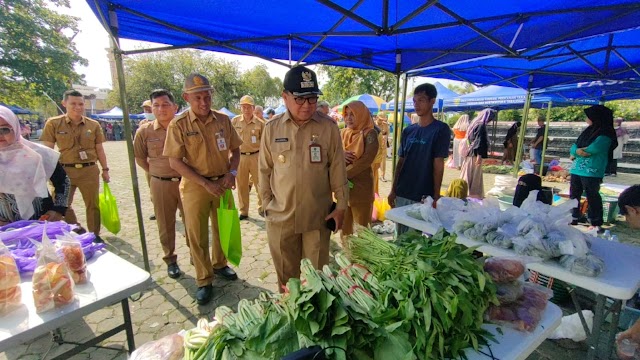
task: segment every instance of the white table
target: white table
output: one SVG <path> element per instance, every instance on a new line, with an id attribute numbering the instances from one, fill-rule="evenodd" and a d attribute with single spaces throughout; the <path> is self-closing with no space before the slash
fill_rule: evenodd
<path id="1" fill-rule="evenodd" d="M 531 332 L 523 332 L 507 327 L 488 324 L 482 326 L 495 336 L 497 343 L 490 342 L 488 347 L 484 346 L 477 352 L 472 349 L 467 349 L 465 353 L 469 360 L 501 359 L 518 360 L 525 359 L 560 325 L 562 317 L 562 313 L 559 307 L 552 303 L 548 303 L 541 320 L 537 327 Z M 497 328 L 502 329 L 502 335 L 498 332 Z"/>
<path id="2" fill-rule="evenodd" d="M 59 328 L 107 306 L 121 301 L 123 311 L 124 323 L 110 330 L 83 344 L 74 344 L 78 346 L 57 357 L 56 359 L 66 359 L 122 331 L 126 331 L 129 351 L 133 351 L 135 347 L 133 332 L 128 303 L 128 297 L 145 289 L 150 282 L 150 274 L 110 252 L 97 253 L 88 263 L 89 281 L 85 284 L 75 286 L 76 298 L 75 302 L 66 306 L 40 314 L 36 313 L 33 301 L 31 277 L 23 277 L 21 285 L 23 305 L 12 313 L 0 319 L 0 353 Z"/>
<path id="3" fill-rule="evenodd" d="M 592 242 L 591 251 L 605 261 L 605 270 L 597 277 L 593 278 L 574 274 L 564 269 L 555 261 L 551 260 L 527 265 L 529 269 L 593 292 L 597 295 L 593 329 L 590 339 L 589 359 L 595 358 L 595 351 L 599 340 L 600 330 L 606 316 L 605 305 L 607 298 L 613 299 L 613 304 L 610 309 L 612 316 L 612 328 L 609 332 L 608 346 L 612 346 L 615 334 L 614 328 L 618 321 L 622 301 L 630 299 L 640 287 L 640 248 L 620 243 L 607 241 L 596 237 Z M 387 211 L 384 216 L 388 219 L 429 234 L 434 234 L 438 231 L 437 227 L 422 220 L 415 219 L 407 215 L 406 210 L 411 206 L 406 206 Z M 479 242 L 463 237 L 458 237 L 457 242 L 469 247 L 479 245 L 478 251 L 494 256 L 517 256 L 513 250 L 496 247 L 483 242 Z M 575 298 L 575 294 L 570 291 L 574 304 L 581 316 L 581 310 Z M 605 353 L 610 353 L 610 349 L 605 349 Z"/>

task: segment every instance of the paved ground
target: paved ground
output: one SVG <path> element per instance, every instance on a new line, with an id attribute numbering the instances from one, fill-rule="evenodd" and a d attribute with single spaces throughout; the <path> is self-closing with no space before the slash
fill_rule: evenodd
<path id="1" fill-rule="evenodd" d="M 240 266 L 237 270 L 240 280 L 233 282 L 218 279 L 213 283 L 215 293 L 213 301 L 206 306 L 198 306 L 193 298 L 197 288 L 194 279 L 195 270 L 189 263 L 188 251 L 183 234 L 184 228 L 179 223 L 178 248 L 178 262 L 184 274 L 178 281 L 168 278 L 162 258 L 162 250 L 159 243 L 156 223 L 147 219 L 153 213 L 145 177 L 139 172 L 138 181 L 140 185 L 143 216 L 153 282 L 137 301 L 130 301 L 136 344 L 139 346 L 150 341 L 194 326 L 198 318 L 213 316 L 214 309 L 220 305 L 235 307 L 240 298 L 254 298 L 262 291 L 276 291 L 276 279 L 264 231 L 265 223 L 257 214 L 255 193 L 251 194 L 252 202 L 249 221 L 241 221 L 244 249 L 243 258 Z M 112 177 L 111 188 L 117 199 L 122 223 L 122 231 L 116 236 L 103 229 L 102 237 L 106 241 L 109 250 L 143 268 L 142 253 L 129 170 L 126 146 L 124 142 L 110 142 L 105 145 Z M 80 342 L 115 326 L 122 318 L 120 304 L 115 304 L 62 328 L 62 335 L 69 341 Z M 0 353 L 0 359 L 42 359 L 46 353 L 48 358 L 61 354 L 73 345 L 52 345 L 51 336 L 47 335 L 4 353 Z M 78 359 L 127 359 L 126 354 L 121 350 L 126 348 L 125 334 L 121 333 L 102 344 L 120 350 L 100 349 L 87 350 L 74 358 Z M 581 359 L 585 353 L 581 350 L 568 350 L 547 340 L 529 359 L 534 360 L 555 359 Z M 631 184 L 640 182 L 640 176 L 622 175 L 610 182 Z M 459 175 L 458 171 L 446 169 L 444 186 Z M 85 218 L 79 195 L 74 204 L 80 220 Z M 381 183 L 383 195 L 388 193 L 390 182 Z M 485 175 L 485 184 L 492 185 L 494 176 Z M 569 186 L 562 183 L 559 187 Z"/>

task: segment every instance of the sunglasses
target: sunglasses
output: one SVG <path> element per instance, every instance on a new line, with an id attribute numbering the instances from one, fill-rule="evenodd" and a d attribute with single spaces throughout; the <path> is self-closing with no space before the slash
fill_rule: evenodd
<path id="1" fill-rule="evenodd" d="M 6 135 L 10 134 L 13 130 L 12 128 L 8 127 L 0 127 L 0 135 Z"/>

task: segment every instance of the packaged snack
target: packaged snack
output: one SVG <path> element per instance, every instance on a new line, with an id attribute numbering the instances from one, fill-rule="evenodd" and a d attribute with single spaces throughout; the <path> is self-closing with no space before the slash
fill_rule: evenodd
<path id="1" fill-rule="evenodd" d="M 53 245 L 46 234 L 46 223 L 42 241 L 42 245 L 38 250 L 37 255 L 38 261 L 37 266 L 33 273 L 32 282 L 34 302 L 37 314 L 74 302 L 74 284 L 65 261 L 57 254 Z"/>
<path id="2" fill-rule="evenodd" d="M 181 360 L 184 356 L 184 340 L 182 336 L 178 334 L 171 334 L 163 337 L 155 341 L 148 342 L 135 350 L 131 355 L 130 360 L 153 360 L 157 359 L 176 360 Z"/>
<path id="3" fill-rule="evenodd" d="M 546 308 L 547 302 L 554 295 L 552 291 L 541 286 L 534 284 L 526 283 L 523 288 L 523 295 L 515 302 L 498 306 L 493 305 L 488 308 L 485 314 L 485 319 L 489 321 L 497 324 L 511 327 L 519 331 L 533 331 L 537 326 L 542 317 L 542 314 Z"/>
<path id="4" fill-rule="evenodd" d="M 9 251 L 1 241 L 0 244 L 0 317 L 10 312 L 15 307 L 21 304 L 21 298 L 20 277 L 16 263 Z"/>
<path id="5" fill-rule="evenodd" d="M 497 290 L 496 291 L 496 295 L 500 304 L 506 304 L 514 302 L 519 299 L 520 299 L 523 294 L 524 278 L 506 283 L 496 283 Z"/>
<path id="6" fill-rule="evenodd" d="M 525 270 L 525 265 L 521 260 L 514 258 L 497 257 L 487 258 L 484 265 L 484 269 L 496 283 L 510 283 L 521 278 Z"/>
<path id="7" fill-rule="evenodd" d="M 87 282 L 87 269 L 85 257 L 81 243 L 71 234 L 65 233 L 63 237 L 59 237 L 56 245 L 59 249 L 58 253 L 63 257 L 75 284 L 83 284 Z"/>

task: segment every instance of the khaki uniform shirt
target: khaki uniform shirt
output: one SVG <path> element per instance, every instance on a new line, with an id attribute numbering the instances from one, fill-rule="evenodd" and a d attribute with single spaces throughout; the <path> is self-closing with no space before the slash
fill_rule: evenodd
<path id="1" fill-rule="evenodd" d="M 232 118 L 232 124 L 243 142 L 240 148 L 241 153 L 253 153 L 260 150 L 261 137 L 264 130 L 265 123 L 254 115 L 250 121 L 244 121 L 242 115 Z"/>
<path id="2" fill-rule="evenodd" d="M 191 109 L 175 117 L 169 125 L 163 153 L 166 157 L 183 159 L 195 172 L 204 177 L 222 176 L 230 171 L 229 151 L 237 149 L 241 145 L 242 141 L 232 125 L 227 115 L 218 111 L 212 110 L 205 122 L 198 119 Z M 220 148 L 219 144 L 223 144 L 226 148 Z"/>
<path id="3" fill-rule="evenodd" d="M 74 125 L 71 120 L 65 115 L 51 118 L 46 121 L 40 140 L 42 141 L 55 143 L 59 150 L 60 156 L 59 163 L 66 164 L 85 163 L 98 161 L 96 149 L 96 145 L 105 142 L 105 138 L 101 126 L 97 121 L 84 117 L 78 125 Z M 81 159 L 80 154 L 81 150 L 85 152 L 87 157 L 86 159 Z"/>
<path id="4" fill-rule="evenodd" d="M 259 158 L 260 190 L 267 214 L 268 221 L 279 222 L 295 220 L 295 234 L 320 229 L 325 226 L 325 218 L 328 214 L 332 203 L 332 192 L 336 200 L 338 209 L 346 209 L 348 200 L 348 189 L 345 163 L 341 137 L 338 127 L 330 117 L 316 112 L 308 122 L 299 127 L 286 111 L 266 124 L 263 135 Z M 321 145 L 321 163 L 311 163 L 310 146 L 313 137 L 317 138 L 316 143 Z"/>
<path id="5" fill-rule="evenodd" d="M 168 178 L 178 177 L 182 176 L 170 167 L 169 158 L 163 155 L 164 146 L 167 134 L 167 129 L 163 128 L 157 120 L 152 122 L 148 122 L 139 127 L 135 135 L 134 144 L 134 157 L 147 160 L 149 164 L 149 174 L 153 176 Z"/>

